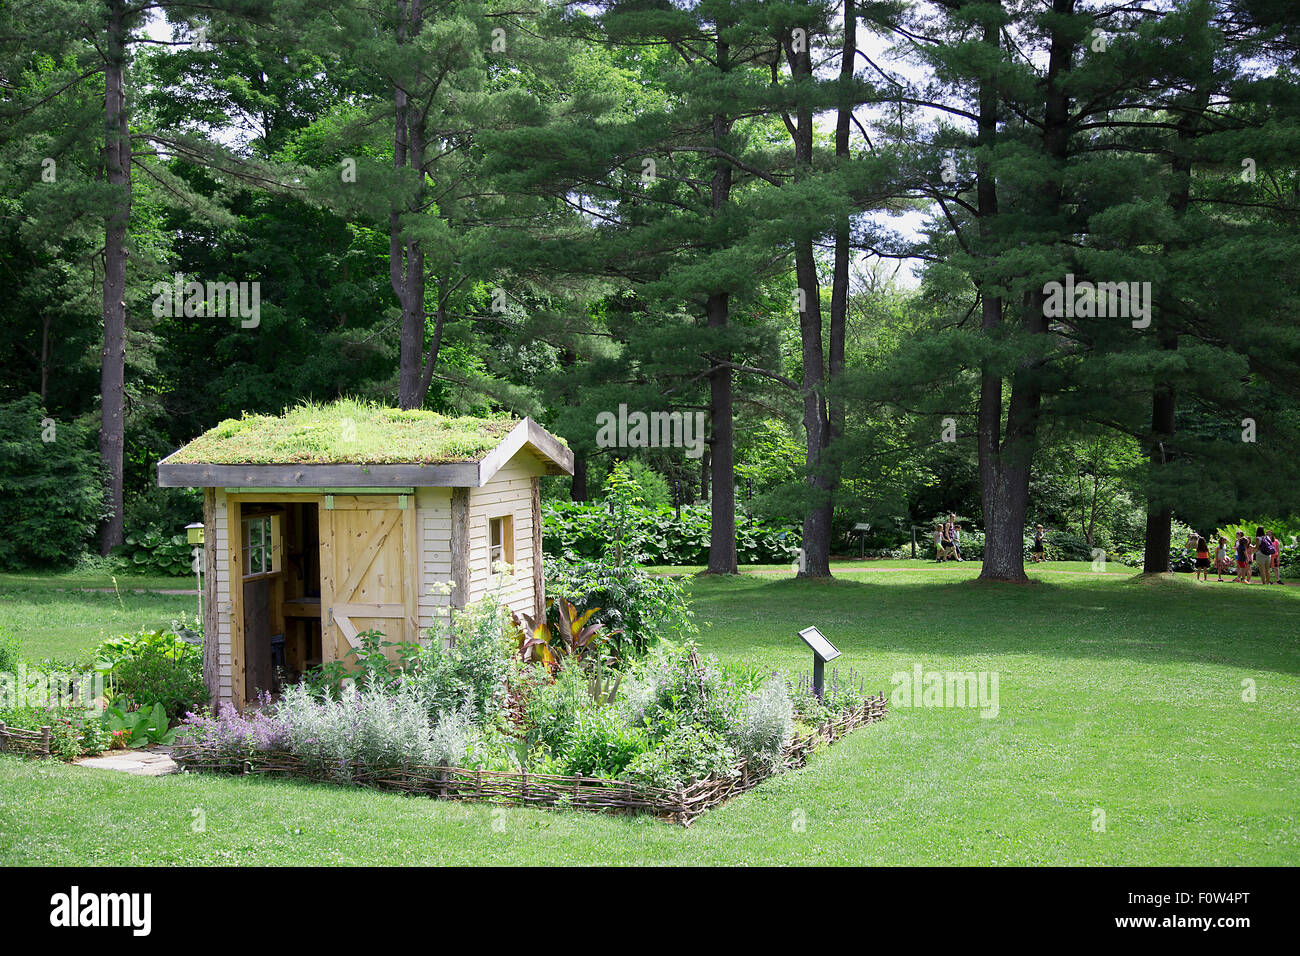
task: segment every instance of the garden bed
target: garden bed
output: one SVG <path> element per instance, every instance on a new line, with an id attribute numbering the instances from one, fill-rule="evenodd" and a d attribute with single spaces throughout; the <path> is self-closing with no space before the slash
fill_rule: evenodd
<path id="1" fill-rule="evenodd" d="M 603 778 L 422 766 L 402 768 L 367 767 L 331 768 L 289 752 L 262 752 L 255 758 L 237 758 L 214 752 L 200 743 L 181 744 L 171 754 L 181 770 L 283 776 L 327 782 L 349 782 L 355 785 L 446 799 L 475 800 L 501 804 L 546 806 L 631 813 L 644 812 L 688 826 L 703 813 L 752 788 L 777 773 L 804 766 L 810 754 L 821 745 L 833 743 L 857 727 L 883 719 L 887 710 L 884 696 L 875 696 L 823 723 L 810 733 L 793 737 L 781 760 L 771 764 L 742 759 L 728 775 L 714 775 L 674 791 Z"/>

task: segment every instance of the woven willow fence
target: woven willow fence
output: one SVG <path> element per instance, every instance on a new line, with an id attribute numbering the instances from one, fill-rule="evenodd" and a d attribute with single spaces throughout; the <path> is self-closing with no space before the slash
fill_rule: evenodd
<path id="1" fill-rule="evenodd" d="M 493 803 L 651 814 L 689 826 L 702 813 L 752 788 L 777 773 L 803 766 L 811 753 L 821 745 L 832 743 L 859 726 L 880 720 L 885 716 L 885 698 L 879 695 L 828 721 L 807 735 L 795 736 L 781 760 L 771 765 L 744 759 L 728 775 L 714 775 L 676 790 L 599 778 L 537 774 L 521 771 L 490 771 L 443 767 L 416 766 L 397 768 L 323 766 L 321 762 L 286 752 L 261 752 L 248 758 L 218 754 L 200 743 L 176 745 L 171 756 L 183 770 L 288 776 L 335 783 L 339 782 L 437 798 L 483 801 Z"/>
<path id="2" fill-rule="evenodd" d="M 50 756 L 50 726 L 43 726 L 38 732 L 16 728 L 10 728 L 4 723 L 0 721 L 0 752 L 15 752 L 37 757 Z"/>

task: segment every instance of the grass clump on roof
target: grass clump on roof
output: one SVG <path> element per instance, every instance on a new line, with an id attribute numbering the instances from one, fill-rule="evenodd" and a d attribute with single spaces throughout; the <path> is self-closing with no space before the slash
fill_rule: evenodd
<path id="1" fill-rule="evenodd" d="M 434 464 L 479 460 L 503 440 L 518 421 L 510 418 L 451 417 L 423 410 L 403 410 L 347 399 L 328 404 L 306 404 L 287 410 L 282 416 L 250 415 L 223 421 L 181 448 L 168 461 L 176 463 L 249 464 L 429 463 Z"/>

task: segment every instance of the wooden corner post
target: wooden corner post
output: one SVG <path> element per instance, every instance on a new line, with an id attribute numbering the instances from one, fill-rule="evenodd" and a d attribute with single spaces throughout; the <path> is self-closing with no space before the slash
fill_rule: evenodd
<path id="1" fill-rule="evenodd" d="M 220 698 L 220 637 L 219 626 L 217 547 L 218 534 L 216 524 L 216 488 L 209 487 L 204 489 L 203 515 L 204 537 L 201 559 L 203 563 L 203 660 L 202 669 L 204 683 L 208 691 L 210 706 L 216 711 Z"/>
<path id="2" fill-rule="evenodd" d="M 532 477 L 531 482 L 531 522 L 532 544 L 532 568 L 535 621 L 543 621 L 545 614 L 545 592 L 542 549 L 542 523 L 540 505 L 540 477 Z"/>
<path id="3" fill-rule="evenodd" d="M 470 540 L 469 517 L 470 489 L 466 487 L 452 487 L 451 492 L 451 519 L 450 540 L 451 562 L 451 582 L 453 586 L 450 603 L 452 608 L 463 608 L 469 603 L 470 579 Z"/>

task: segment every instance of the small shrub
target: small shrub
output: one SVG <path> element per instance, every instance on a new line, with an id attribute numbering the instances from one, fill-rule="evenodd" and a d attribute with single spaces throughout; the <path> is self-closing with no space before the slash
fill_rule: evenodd
<path id="1" fill-rule="evenodd" d="M 685 646 L 656 653 L 637 671 L 626 699 L 632 722 L 656 724 L 672 715 L 676 720 L 722 734 L 727 733 L 736 723 L 742 698 L 734 686 L 725 679 L 715 657 L 701 658 L 695 645 L 688 642 Z"/>
<path id="2" fill-rule="evenodd" d="M 101 720 L 93 716 L 70 714 L 54 718 L 49 725 L 51 729 L 50 746 L 52 755 L 66 761 L 101 753 L 109 748 L 112 739 L 111 733 Z"/>
<path id="3" fill-rule="evenodd" d="M 729 740 L 738 756 L 757 760 L 770 765 L 782 759 L 794 733 L 794 711 L 785 680 L 779 676 L 773 676 L 766 681 L 746 701 L 736 726 Z"/>
<path id="4" fill-rule="evenodd" d="M 403 680 L 424 699 L 431 719 L 435 722 L 467 706 L 480 726 L 494 722 L 502 713 L 507 698 L 513 648 L 510 640 L 511 626 L 509 610 L 490 597 L 459 610 L 453 610 L 448 621 L 429 630 L 429 646 L 412 656 L 409 672 Z"/>
<path id="5" fill-rule="evenodd" d="M 638 755 L 628 765 L 619 778 L 663 789 L 676 789 L 712 775 L 722 775 L 733 771 L 737 755 L 727 744 L 721 735 L 696 724 L 675 724 L 652 748 Z"/>
<path id="6" fill-rule="evenodd" d="M 169 720 L 175 720 L 206 705 L 209 695 L 202 676 L 202 657 L 193 645 L 184 645 L 187 649 L 181 652 L 167 650 L 157 645 L 147 644 L 117 662 L 110 671 L 114 693 L 125 697 L 132 708 L 148 708 L 160 703 Z"/>
<path id="7" fill-rule="evenodd" d="M 524 738 L 530 750 L 540 746 L 554 753 L 561 752 L 580 711 L 590 708 L 593 703 L 587 688 L 587 677 L 579 666 L 571 665 L 560 668 L 553 681 L 547 679 L 545 670 L 540 668 L 542 676 L 537 682 L 532 682 L 521 704 L 521 721 Z"/>
<path id="8" fill-rule="evenodd" d="M 644 728 L 627 725 L 613 708 L 603 707 L 579 711 L 565 741 L 564 752 L 561 757 L 566 774 L 616 779 L 638 755 L 650 749 L 651 741 Z"/>
<path id="9" fill-rule="evenodd" d="M 301 684 L 287 687 L 275 711 L 274 719 L 283 726 L 289 750 L 315 766 L 348 780 L 357 766 L 406 767 L 430 763 L 432 752 L 430 719 L 423 701 L 413 692 L 403 688 L 391 694 L 372 686 L 351 689 L 341 697 L 327 696 L 322 700 Z"/>
<path id="10" fill-rule="evenodd" d="M 474 744 L 477 734 L 472 712 L 467 708 L 446 713 L 431 730 L 429 745 L 429 761 L 436 765 L 456 767 L 464 767 L 468 762 L 466 758 Z"/>
<path id="11" fill-rule="evenodd" d="M 223 704 L 215 718 L 199 714 L 187 714 L 184 722 L 177 729 L 177 743 L 203 745 L 209 748 L 215 756 L 227 758 L 234 764 L 260 753 L 289 750 L 289 732 L 287 723 L 265 710 L 258 710 L 239 715 L 230 704 Z"/>
<path id="12" fill-rule="evenodd" d="M 625 661 L 643 657 L 656 642 L 670 635 L 688 636 L 697 632 L 684 581 L 665 575 L 654 575 L 644 568 L 633 564 L 616 565 L 607 561 L 575 564 L 548 558 L 545 563 L 548 592 L 558 598 L 564 598 L 584 609 L 600 608 L 593 619 L 605 627 L 606 645 L 613 656 Z"/>

